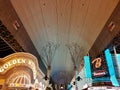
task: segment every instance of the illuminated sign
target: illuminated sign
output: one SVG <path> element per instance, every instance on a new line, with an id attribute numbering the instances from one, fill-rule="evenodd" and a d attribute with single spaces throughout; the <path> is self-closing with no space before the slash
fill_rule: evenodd
<path id="1" fill-rule="evenodd" d="M 109 50 L 107 50 L 109 49 L 105 50 L 104 55 L 102 52 L 101 56 L 100 54 L 98 58 L 94 58 L 90 59 L 89 56 L 84 56 L 85 69 L 86 77 L 89 78 L 87 77 L 91 78 L 91 76 L 92 76 L 93 82 L 99 81 L 98 80 L 98 78 L 100 82 L 104 82 L 112 80 L 111 81 L 114 86 L 119 86 L 119 84 L 116 77 L 113 63 L 112 58 L 112 56 Z M 119 61 L 118 63 L 120 63 Z M 92 73 L 92 75 L 90 74 Z M 120 59 L 120 56 L 119 57 Z M 117 58 L 118 60 L 118 57 Z"/>
<path id="2" fill-rule="evenodd" d="M 106 74 L 107 73 L 103 70 L 99 70 L 101 71 L 97 70 L 99 71 L 93 72 L 94 77 L 95 76 L 102 76 Z"/>
<path id="3" fill-rule="evenodd" d="M 88 90 L 120 90 L 120 87 L 116 87 L 108 86 L 102 86 L 94 87 L 96 86 L 92 87 L 89 87 Z"/>
<path id="4" fill-rule="evenodd" d="M 96 77 L 102 77 L 106 75 L 107 75 L 108 72 L 107 71 L 106 61 L 105 61 L 103 56 L 101 57 L 99 57 L 91 60 L 92 74 L 93 78 Z"/>
<path id="5" fill-rule="evenodd" d="M 90 59 L 90 57 L 88 56 L 84 56 L 84 63 L 85 67 L 84 65 L 85 70 L 86 78 L 91 78 L 92 77 L 91 74 L 92 76 L 91 72 Z"/>
<path id="6" fill-rule="evenodd" d="M 36 70 L 34 62 L 30 59 L 22 58 L 16 58 L 11 60 L 10 60 L 2 65 L 1 67 L 0 65 L 0 73 L 4 73 L 11 68 L 16 67 L 14 66 L 24 65 L 29 67 L 33 70 L 33 74 L 36 75 Z"/>
<path id="7" fill-rule="evenodd" d="M 18 59 L 14 60 L 11 60 L 7 62 L 0 67 L 0 72 L 3 72 L 9 68 L 16 65 L 17 64 L 23 64 L 24 63 L 25 64 L 26 63 L 25 59 Z"/>
<path id="8" fill-rule="evenodd" d="M 89 89 L 87 90 L 94 90 L 92 89 L 97 90 L 106 90 L 108 88 L 104 86 L 100 86 L 98 87 L 89 87 Z"/>
<path id="9" fill-rule="evenodd" d="M 107 49 L 106 51 L 105 49 L 105 54 L 108 68 L 110 76 L 110 78 L 112 82 L 113 85 L 115 86 L 119 86 L 119 84 L 116 78 L 115 73 L 114 67 L 112 59 L 112 56 L 109 49 Z"/>
<path id="10" fill-rule="evenodd" d="M 92 63 L 93 65 L 95 62 L 95 68 L 100 68 L 102 59 L 101 58 L 97 58 L 93 60 Z"/>

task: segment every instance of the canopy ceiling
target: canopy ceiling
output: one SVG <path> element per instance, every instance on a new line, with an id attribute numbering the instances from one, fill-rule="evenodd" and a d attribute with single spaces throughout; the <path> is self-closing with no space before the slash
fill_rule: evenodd
<path id="1" fill-rule="evenodd" d="M 53 45 L 58 45 L 58 47 L 55 52 L 54 57 L 52 60 L 51 67 L 52 68 L 51 75 L 54 79 L 59 78 L 55 81 L 60 82 L 64 82 L 64 81 L 66 77 L 69 81 L 73 77 L 73 73 L 74 65 L 71 59 L 71 56 L 68 48 L 66 47 L 69 45 L 73 45 L 74 42 L 84 49 L 79 53 L 83 54 L 81 56 L 85 55 L 89 50 L 93 44 L 99 34 L 110 16 L 115 8 L 119 0 L 11 0 L 11 2 L 16 11 L 24 26 L 32 41 L 38 52 L 41 56 L 42 57 L 43 47 L 45 47 L 48 42 L 51 42 L 55 44 Z M 43 60 L 42 59 L 45 65 L 47 61 Z"/>

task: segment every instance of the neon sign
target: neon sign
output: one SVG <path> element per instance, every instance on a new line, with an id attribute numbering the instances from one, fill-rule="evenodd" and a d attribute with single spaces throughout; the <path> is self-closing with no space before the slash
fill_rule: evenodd
<path id="1" fill-rule="evenodd" d="M 25 64 L 26 63 L 24 59 L 18 59 L 14 60 L 11 60 L 7 62 L 0 67 L 0 73 L 3 72 L 11 67 L 16 65 L 17 64 Z"/>
<path id="2" fill-rule="evenodd" d="M 102 56 L 91 60 L 92 70 L 92 72 L 93 78 L 98 77 L 100 77 L 107 76 L 108 72 L 107 71 L 107 67 L 105 62 L 106 62 L 104 58 L 104 56 Z"/>
<path id="3" fill-rule="evenodd" d="M 36 68 L 34 63 L 31 59 L 21 58 L 17 58 L 10 60 L 2 65 L 0 68 L 0 73 L 4 73 L 11 68 L 16 67 L 14 66 L 24 65 L 30 67 L 32 70 L 34 75 L 36 76 Z"/>
<path id="4" fill-rule="evenodd" d="M 100 68 L 102 59 L 101 58 L 97 58 L 93 60 L 92 63 L 92 64 L 95 63 L 95 68 Z"/>

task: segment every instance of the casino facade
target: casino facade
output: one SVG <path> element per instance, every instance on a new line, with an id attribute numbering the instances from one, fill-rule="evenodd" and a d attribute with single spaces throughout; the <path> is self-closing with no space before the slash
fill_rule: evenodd
<path id="1" fill-rule="evenodd" d="M 1 59 L 0 62 L 0 86 L 1 90 L 15 90 L 17 87 L 17 90 L 28 90 L 30 88 L 36 88 L 35 85 L 38 81 L 39 78 L 43 77 L 44 74 L 41 71 L 38 67 L 38 65 L 37 58 L 31 54 L 23 52 L 18 52 L 20 53 L 15 53 L 7 56 Z M 39 89 L 39 86 L 38 87 Z"/>

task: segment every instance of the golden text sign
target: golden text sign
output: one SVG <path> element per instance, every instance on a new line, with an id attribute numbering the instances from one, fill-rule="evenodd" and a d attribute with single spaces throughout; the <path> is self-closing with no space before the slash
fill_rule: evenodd
<path id="1" fill-rule="evenodd" d="M 14 67 L 18 66 L 23 65 L 27 66 L 32 69 L 34 75 L 35 73 L 36 75 L 36 68 L 35 64 L 31 59 L 21 58 L 16 58 L 12 59 L 6 62 L 2 65 L 0 67 L 0 73 L 2 73 L 2 74 L 6 72 L 8 70 Z"/>

